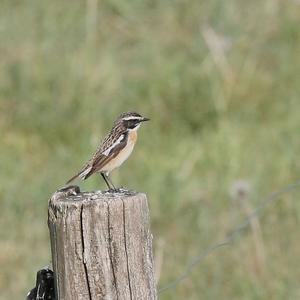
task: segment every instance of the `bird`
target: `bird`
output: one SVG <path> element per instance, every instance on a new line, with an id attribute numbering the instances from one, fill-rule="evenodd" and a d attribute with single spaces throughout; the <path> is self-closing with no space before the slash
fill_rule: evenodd
<path id="1" fill-rule="evenodd" d="M 115 169 L 121 166 L 129 157 L 133 150 L 137 140 L 137 132 L 141 124 L 142 123 L 151 119 L 141 116 L 138 112 L 123 112 L 115 121 L 111 130 L 104 138 L 97 148 L 94 154 L 91 158 L 76 175 L 67 181 L 67 185 L 78 178 L 84 180 L 96 173 L 100 173 L 110 191 L 116 191 L 118 190 L 112 182 L 109 175 Z"/>

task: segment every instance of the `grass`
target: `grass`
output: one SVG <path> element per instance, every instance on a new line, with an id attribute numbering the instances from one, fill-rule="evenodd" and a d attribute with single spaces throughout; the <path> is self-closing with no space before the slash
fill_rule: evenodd
<path id="1" fill-rule="evenodd" d="M 164 286 L 184 270 L 188 262 L 211 244 L 222 239 L 245 215 L 241 207 L 231 199 L 229 192 L 235 182 L 242 179 L 250 185 L 247 203 L 254 208 L 263 197 L 299 178 L 300 81 L 300 9 L 298 1 L 269 0 L 265 1 L 150 1 L 59 1 L 13 1 L 0 2 L 0 134 L 1 138 L 0 163 L 0 299 L 24 299 L 26 293 L 34 284 L 36 271 L 50 262 L 48 232 L 46 222 L 47 200 L 87 159 L 116 116 L 122 111 L 135 110 L 151 118 L 152 122 L 142 127 L 134 156 L 113 176 L 114 182 L 148 193 L 156 254 L 163 255 L 159 286 Z M 231 246 L 222 248 L 206 258 L 190 277 L 175 288 L 160 295 L 160 299 L 299 299 L 299 256 L 298 230 L 300 219 L 299 190 L 295 190 L 267 209 L 260 219 L 261 234 L 260 239 L 266 260 L 258 265 L 258 257 L 251 229 L 246 230 Z M 92 178 L 80 185 L 85 190 L 105 188 L 99 178 Z M 163 246 L 158 247 L 158 240 L 163 240 Z"/>

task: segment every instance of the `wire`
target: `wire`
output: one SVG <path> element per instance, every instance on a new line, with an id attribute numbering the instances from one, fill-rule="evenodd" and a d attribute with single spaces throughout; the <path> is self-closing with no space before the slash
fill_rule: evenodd
<path id="1" fill-rule="evenodd" d="M 187 278 L 188 278 L 191 273 L 194 269 L 196 267 L 200 265 L 206 257 L 212 253 L 216 250 L 222 247 L 229 245 L 243 230 L 247 228 L 250 223 L 252 219 L 259 215 L 267 206 L 278 201 L 280 196 L 289 192 L 295 189 L 300 186 L 300 180 L 299 180 L 285 187 L 263 199 L 259 205 L 255 208 L 241 224 L 236 227 L 220 242 L 216 243 L 209 247 L 205 250 L 198 256 L 193 258 L 186 268 L 184 272 L 181 274 L 174 280 L 165 286 L 158 290 L 158 294 L 162 293 L 176 286 Z"/>

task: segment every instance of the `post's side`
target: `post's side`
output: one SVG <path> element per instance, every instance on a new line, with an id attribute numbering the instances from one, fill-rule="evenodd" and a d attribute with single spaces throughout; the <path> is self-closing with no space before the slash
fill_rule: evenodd
<path id="1" fill-rule="evenodd" d="M 82 300 L 86 299 L 109 300 L 119 299 L 130 300 L 153 300 L 157 299 L 154 276 L 152 249 L 152 237 L 150 229 L 149 213 L 146 194 L 126 192 L 114 193 L 103 193 L 99 192 L 89 193 L 70 193 L 66 190 L 55 193 L 49 202 L 48 219 L 51 241 L 52 258 L 55 278 L 57 300 Z"/>

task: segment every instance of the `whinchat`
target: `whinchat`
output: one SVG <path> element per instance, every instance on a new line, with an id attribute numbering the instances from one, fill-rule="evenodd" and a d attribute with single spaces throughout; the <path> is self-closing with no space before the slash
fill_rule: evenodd
<path id="1" fill-rule="evenodd" d="M 92 157 L 84 166 L 79 173 L 70 179 L 67 183 L 68 184 L 77 178 L 84 180 L 86 179 L 95 173 L 100 173 L 104 180 L 110 190 L 116 190 L 116 189 L 109 176 L 110 172 L 117 168 L 129 157 L 132 152 L 137 140 L 137 132 L 142 122 L 148 121 L 149 119 L 141 116 L 141 115 L 135 112 L 125 112 L 120 115 L 114 123 L 112 128 L 100 144 Z"/>

